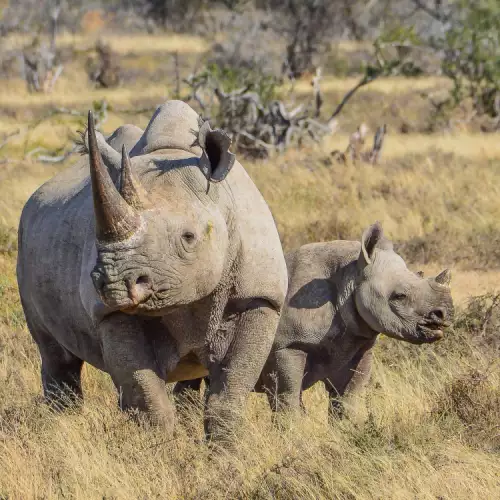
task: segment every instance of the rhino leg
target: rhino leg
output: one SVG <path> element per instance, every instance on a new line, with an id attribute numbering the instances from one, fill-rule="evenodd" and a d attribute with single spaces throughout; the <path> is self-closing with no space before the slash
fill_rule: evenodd
<path id="1" fill-rule="evenodd" d="M 175 419 L 175 409 L 167 394 L 165 383 L 161 376 L 152 343 L 147 337 L 143 326 L 137 318 L 119 313 L 109 317 L 99 325 L 99 332 L 101 340 L 106 370 L 111 376 L 119 394 L 119 402 L 121 409 L 145 412 L 155 424 L 162 426 L 168 434 L 172 433 Z"/>
<path id="2" fill-rule="evenodd" d="M 249 304 L 245 311 L 240 314 L 240 318 L 235 330 L 235 335 L 226 355 L 220 362 L 213 362 L 209 368 L 209 375 L 210 383 L 207 393 L 205 419 L 205 431 L 207 439 L 221 441 L 231 437 L 233 430 L 237 429 L 246 399 L 255 386 L 270 351 L 279 321 L 279 314 L 268 301 L 256 299 Z"/>
<path id="3" fill-rule="evenodd" d="M 323 381 L 328 392 L 329 396 L 328 416 L 331 423 L 336 419 L 345 417 L 345 403 L 349 404 L 359 397 L 370 378 L 372 362 L 372 350 L 370 349 L 354 358 L 352 362 L 343 369 L 340 373 L 336 373 Z M 342 396 L 342 400 L 338 399 Z"/>
<path id="4" fill-rule="evenodd" d="M 58 409 L 63 409 L 81 401 L 83 398 L 81 383 L 81 370 L 83 365 L 83 361 L 75 356 L 62 346 L 52 337 L 44 333 L 36 332 L 30 329 L 33 337 L 37 343 L 40 353 L 42 362 L 41 375 L 45 399 L 51 405 Z"/>
<path id="5" fill-rule="evenodd" d="M 300 350 L 286 348 L 272 353 L 264 369 L 263 380 L 267 397 L 271 408 L 273 412 L 303 409 L 302 397 L 302 383 L 306 360 L 306 354 Z"/>

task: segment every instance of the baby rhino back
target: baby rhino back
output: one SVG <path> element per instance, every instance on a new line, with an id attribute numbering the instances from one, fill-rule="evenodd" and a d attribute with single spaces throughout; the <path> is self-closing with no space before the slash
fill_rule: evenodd
<path id="1" fill-rule="evenodd" d="M 315 346 L 330 332 L 339 297 L 348 294 L 349 279 L 360 251 L 360 243 L 355 241 L 334 241 L 330 242 L 314 243 L 305 245 L 286 255 L 289 283 L 285 306 L 277 333 L 275 344 L 275 349 L 293 346 L 304 348 L 308 345 Z"/>

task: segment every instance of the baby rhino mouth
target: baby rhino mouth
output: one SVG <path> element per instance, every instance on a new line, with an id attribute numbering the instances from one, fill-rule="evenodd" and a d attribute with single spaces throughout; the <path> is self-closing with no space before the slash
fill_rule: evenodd
<path id="1" fill-rule="evenodd" d="M 431 343 L 442 339 L 444 334 L 443 330 L 448 327 L 451 326 L 451 322 L 445 321 L 440 322 L 434 321 L 425 320 L 418 323 L 416 329 L 419 343 Z"/>

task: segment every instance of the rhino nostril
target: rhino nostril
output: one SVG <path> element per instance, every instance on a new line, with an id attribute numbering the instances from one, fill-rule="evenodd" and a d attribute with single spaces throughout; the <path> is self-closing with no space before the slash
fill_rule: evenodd
<path id="1" fill-rule="evenodd" d="M 139 276 L 136 280 L 136 284 L 142 286 L 149 286 L 151 285 L 151 281 L 149 277 L 145 275 L 141 275 L 143 276 Z"/>

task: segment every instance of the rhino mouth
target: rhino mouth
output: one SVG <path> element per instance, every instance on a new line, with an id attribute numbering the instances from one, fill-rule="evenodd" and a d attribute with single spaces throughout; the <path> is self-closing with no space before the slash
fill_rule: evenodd
<path id="1" fill-rule="evenodd" d="M 118 307 L 120 311 L 126 314 L 135 315 L 139 314 L 149 316 L 163 316 L 176 310 L 181 306 L 173 304 L 171 301 L 164 301 L 154 297 L 155 296 L 150 296 L 142 302 L 138 303 L 131 301 L 127 301 L 127 303 Z"/>

